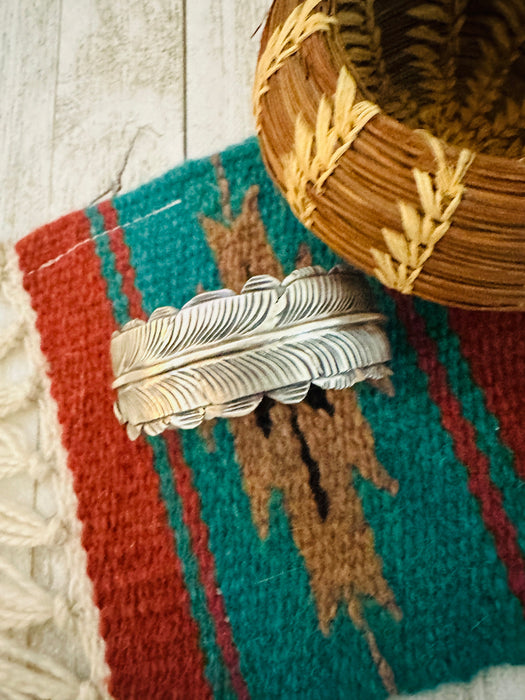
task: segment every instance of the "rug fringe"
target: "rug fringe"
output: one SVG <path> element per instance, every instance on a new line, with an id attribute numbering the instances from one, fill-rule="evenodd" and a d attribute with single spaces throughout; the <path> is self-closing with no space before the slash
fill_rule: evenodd
<path id="1" fill-rule="evenodd" d="M 14 323 L 3 332 L 3 336 L 0 340 L 0 360 L 4 358 L 9 353 L 20 345 L 25 335 L 26 331 L 25 323 L 22 321 L 18 321 Z"/>
<path id="2" fill-rule="evenodd" d="M 51 656 L 44 652 L 38 652 L 18 644 L 6 636 L 0 634 L 0 680 L 3 696 L 12 700 L 26 700 L 30 698 L 61 700 L 98 700 L 101 696 L 92 682 L 81 680 L 64 665 L 53 660 Z"/>
<path id="3" fill-rule="evenodd" d="M 16 254 L 12 246 L 0 243 L 0 299 L 11 306 L 17 318 L 0 340 L 0 368 L 14 351 L 22 351 L 31 373 L 24 380 L 0 388 L 0 482 L 26 474 L 36 487 L 45 487 L 55 502 L 55 512 L 48 518 L 35 507 L 0 498 L 0 687 L 7 700 L 19 700 L 30 697 L 40 700 L 51 697 L 55 700 L 95 700 L 111 698 L 108 691 L 109 669 L 105 661 L 105 644 L 99 632 L 99 612 L 94 603 L 92 586 L 86 570 L 87 560 L 81 541 L 81 525 L 76 516 L 77 504 L 65 451 L 62 445 L 56 407 L 50 392 L 50 384 L 29 298 L 24 290 Z M 34 578 L 34 557 L 37 552 L 39 561 L 51 569 L 59 556 L 65 573 L 62 591 L 48 589 Z M 36 409 L 39 428 L 39 445 L 36 450 L 29 447 L 22 431 L 12 422 L 20 412 Z M 57 658 L 61 645 L 49 645 L 49 634 L 46 643 L 39 643 L 35 629 L 52 626 L 64 641 L 62 658 Z M 25 571 L 11 561 L 13 555 L 26 550 L 31 556 L 31 571 Z"/>
<path id="4" fill-rule="evenodd" d="M 40 479 L 46 479 L 51 467 L 38 450 L 32 450 L 27 447 L 25 443 L 26 441 L 22 432 L 14 426 L 8 425 L 4 422 L 0 436 L 0 479 L 5 479 L 10 478 L 22 472 L 27 472 L 33 480 Z"/>

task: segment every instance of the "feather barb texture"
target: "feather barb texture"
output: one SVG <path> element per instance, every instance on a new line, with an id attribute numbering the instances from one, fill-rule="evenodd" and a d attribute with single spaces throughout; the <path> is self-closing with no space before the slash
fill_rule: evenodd
<path id="1" fill-rule="evenodd" d="M 328 273 L 318 266 L 294 271 L 281 282 L 266 274 L 249 279 L 240 294 L 225 290 L 197 295 L 179 311 L 168 307 L 157 309 L 147 321 L 133 320 L 113 336 L 111 350 L 118 399 L 115 408 L 118 419 L 127 426 L 129 436 L 133 439 L 143 430 L 149 434 L 157 434 L 168 428 L 194 428 L 205 419 L 221 416 L 234 417 L 251 412 L 266 395 L 284 403 L 297 403 L 304 398 L 312 383 L 325 388 L 344 388 L 363 380 L 386 384 L 390 370 L 383 365 L 391 358 L 389 344 L 381 325 L 383 317 L 372 309 L 370 295 L 360 276 L 338 266 Z"/>

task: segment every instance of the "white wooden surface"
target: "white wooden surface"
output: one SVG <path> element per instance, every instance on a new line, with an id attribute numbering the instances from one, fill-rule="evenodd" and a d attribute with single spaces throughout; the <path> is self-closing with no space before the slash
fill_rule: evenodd
<path id="1" fill-rule="evenodd" d="M 250 99 L 251 85 L 260 33 L 271 0 L 1 0 L 0 5 L 0 126 L 0 241 L 17 240 L 37 226 L 100 199 L 133 188 L 188 158 L 208 155 L 253 134 Z M 491 698 L 525 699 L 523 671 L 494 672 L 469 686 L 450 686 L 435 694 L 419 696 L 435 700 Z M 18 419 L 26 422 L 28 439 L 36 439 L 29 415 Z M 0 373 L 17 376 L 16 357 Z M 0 332 L 8 317 L 0 306 Z M 37 495 L 45 512 L 46 494 Z"/>
<path id="2" fill-rule="evenodd" d="M 253 133 L 250 103 L 250 91 L 260 34 L 257 30 L 264 20 L 271 0 L 39 0 L 3 0 L 0 4 L 0 68 L 2 79 L 0 94 L 0 123 L 3 129 L 0 144 L 0 240 L 17 239 L 39 225 L 109 195 L 129 190 L 188 158 L 208 155 Z"/>

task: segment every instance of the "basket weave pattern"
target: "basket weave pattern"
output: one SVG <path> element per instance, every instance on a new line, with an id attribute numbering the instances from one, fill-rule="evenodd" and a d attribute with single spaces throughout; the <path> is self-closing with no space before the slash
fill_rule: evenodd
<path id="1" fill-rule="evenodd" d="M 265 29 L 254 86 L 254 109 L 261 146 L 267 167 L 299 219 L 340 254 L 365 271 L 376 275 L 387 286 L 445 304 L 468 308 L 525 309 L 525 80 L 525 4 L 520 0 L 467 2 L 463 0 L 437 0 L 431 4 L 407 0 L 354 0 L 350 2 L 275 0 Z"/>

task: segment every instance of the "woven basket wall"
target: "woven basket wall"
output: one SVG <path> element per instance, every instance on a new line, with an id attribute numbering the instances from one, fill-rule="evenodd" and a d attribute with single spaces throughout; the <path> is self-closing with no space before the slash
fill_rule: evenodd
<path id="1" fill-rule="evenodd" d="M 453 306 L 507 310 L 525 309 L 525 0 L 355 0 L 351 2 L 274 0 L 264 32 L 254 86 L 254 110 L 263 155 L 269 171 L 302 222 L 350 262 L 399 291 Z"/>

